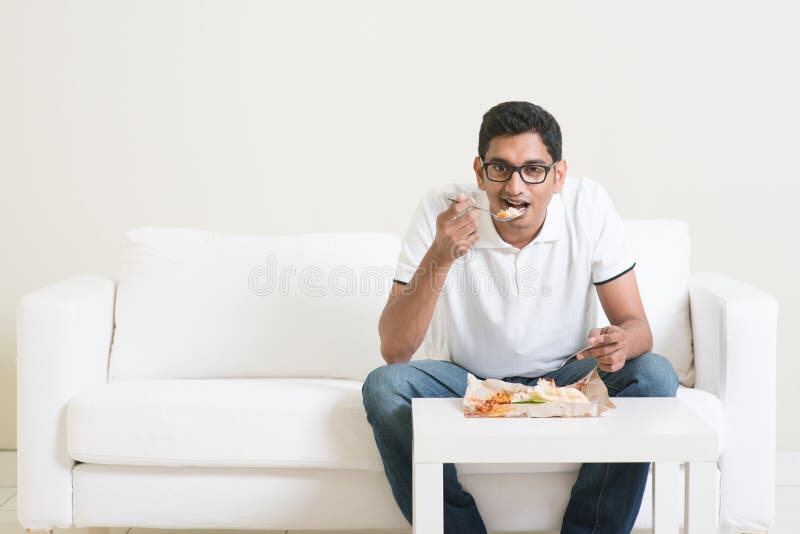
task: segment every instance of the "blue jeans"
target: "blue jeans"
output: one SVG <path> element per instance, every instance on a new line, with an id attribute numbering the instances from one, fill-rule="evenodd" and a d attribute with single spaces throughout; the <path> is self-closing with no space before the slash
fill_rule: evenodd
<path id="1" fill-rule="evenodd" d="M 464 397 L 468 371 L 450 362 L 435 360 L 420 360 L 404 364 L 383 365 L 369 374 L 362 388 L 363 401 L 395 500 L 408 522 L 412 522 L 412 433 L 411 398 Z M 599 464 L 584 463 L 581 467 L 563 518 L 561 534 L 628 534 L 638 514 L 649 469 L 649 463 L 621 463 Z M 674 397 L 678 386 L 678 379 L 670 363 L 661 355 L 646 353 L 629 361 L 617 372 L 599 372 L 612 397 Z M 444 529 L 447 534 L 486 534 L 486 529 L 473 497 L 461 487 L 454 464 L 444 464 Z M 545 375 L 561 386 L 575 382 L 587 374 L 597 362 L 592 358 L 581 360 L 572 360 L 560 369 Z M 537 378 L 509 377 L 506 381 L 535 385 Z"/>

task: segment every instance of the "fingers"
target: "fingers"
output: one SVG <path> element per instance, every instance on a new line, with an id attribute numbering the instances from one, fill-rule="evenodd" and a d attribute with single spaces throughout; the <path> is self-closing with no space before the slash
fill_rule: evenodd
<path id="1" fill-rule="evenodd" d="M 474 205 L 474 199 L 467 197 L 465 194 L 461 193 L 456 197 L 456 202 L 452 202 L 450 206 L 443 214 L 445 216 L 445 220 L 452 220 L 460 218 L 465 213 Z"/>
<path id="2" fill-rule="evenodd" d="M 599 336 L 601 332 L 601 328 L 594 328 L 590 330 L 589 336 L 587 342 L 589 346 L 593 346 L 597 344 L 597 336 Z M 576 357 L 578 359 L 583 359 L 586 357 L 591 357 L 592 355 L 589 350 L 585 350 L 578 353 Z"/>
<path id="3" fill-rule="evenodd" d="M 621 329 L 601 334 L 600 331 L 607 330 L 611 327 L 607 327 L 603 329 L 591 329 L 588 344 L 592 347 L 583 351 L 578 355 L 578 359 L 582 359 L 588 357 L 601 357 L 622 349 L 622 344 L 625 340 L 625 334 Z"/>
<path id="4" fill-rule="evenodd" d="M 454 244 L 461 244 L 467 242 L 471 244 L 478 240 L 478 225 L 473 212 L 466 215 L 460 219 L 452 221 L 452 225 L 445 225 L 442 230 Z"/>
<path id="5" fill-rule="evenodd" d="M 596 345 L 589 349 L 583 351 L 579 354 L 578 359 L 582 359 L 588 357 L 600 357 L 605 356 L 620 349 L 620 345 L 617 343 L 610 343 L 608 344 Z"/>
<path id="6" fill-rule="evenodd" d="M 625 364 L 625 360 L 622 351 L 615 351 L 615 352 L 606 356 L 596 358 L 598 369 L 609 372 L 615 372 L 622 368 Z"/>
<path id="7" fill-rule="evenodd" d="M 622 342 L 624 340 L 625 336 L 624 332 L 615 331 L 605 334 L 590 334 L 590 337 L 588 339 L 588 344 L 593 346 L 595 345 L 599 345 Z"/>
<path id="8" fill-rule="evenodd" d="M 457 230 L 461 229 L 469 225 L 474 227 L 469 233 L 478 227 L 472 224 L 480 215 L 478 210 L 472 209 L 474 205 L 474 201 L 463 194 L 459 194 L 456 198 L 461 200 L 454 202 L 444 211 L 437 216 L 437 224 L 442 227 Z"/>
<path id="9" fill-rule="evenodd" d="M 594 328 L 590 330 L 588 338 L 591 343 L 592 338 L 593 338 L 602 334 L 602 328 Z"/>
<path id="10" fill-rule="evenodd" d="M 588 338 L 588 344 L 591 345 L 620 342 L 624 340 L 625 336 L 625 332 L 621 327 L 614 325 L 609 325 L 604 327 L 591 329 Z"/>
<path id="11" fill-rule="evenodd" d="M 621 327 L 614 325 L 609 325 L 604 327 L 591 329 L 587 341 L 590 348 L 581 352 L 578 358 L 595 357 L 599 368 L 604 371 L 611 372 L 617 371 L 623 367 L 625 363 L 626 332 Z"/>
<path id="12" fill-rule="evenodd" d="M 623 367 L 625 363 L 623 352 L 619 350 L 606 355 L 602 356 L 596 358 L 597 364 L 600 369 L 604 371 L 611 372 L 617 371 Z"/>
<path id="13" fill-rule="evenodd" d="M 477 229 L 477 220 L 481 213 L 477 210 L 469 209 L 467 212 L 450 221 L 445 221 L 444 225 L 449 226 L 456 230 L 462 229 L 468 226 L 473 227 L 473 229 Z"/>
<path id="14" fill-rule="evenodd" d="M 458 195 L 448 208 L 437 216 L 437 234 L 451 258 L 455 259 L 463 255 L 479 239 L 478 226 L 479 211 L 472 209 L 474 205 L 474 200 L 462 193 Z"/>
<path id="15" fill-rule="evenodd" d="M 450 201 L 450 205 L 443 211 L 439 213 L 436 219 L 436 234 L 434 241 L 437 257 L 448 260 L 455 260 L 467 253 L 471 246 L 479 240 L 478 219 L 481 215 L 480 211 L 474 208 L 475 200 L 464 193 L 460 193 Z"/>
<path id="16" fill-rule="evenodd" d="M 598 367 L 603 371 L 612 372 L 616 372 L 624 366 L 625 362 L 624 354 L 622 350 L 618 350 L 603 356 L 597 358 Z"/>

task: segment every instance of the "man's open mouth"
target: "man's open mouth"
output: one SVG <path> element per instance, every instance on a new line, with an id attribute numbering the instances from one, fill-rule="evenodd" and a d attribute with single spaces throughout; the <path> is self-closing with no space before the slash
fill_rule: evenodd
<path id="1" fill-rule="evenodd" d="M 530 204 L 531 203 L 520 201 L 511 201 L 507 199 L 501 199 L 504 207 L 507 208 L 513 208 L 522 212 L 526 211 Z"/>

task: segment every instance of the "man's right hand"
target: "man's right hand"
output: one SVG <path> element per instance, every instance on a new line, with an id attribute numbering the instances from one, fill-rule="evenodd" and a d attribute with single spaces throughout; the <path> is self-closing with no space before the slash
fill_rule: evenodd
<path id="1" fill-rule="evenodd" d="M 480 211 L 472 208 L 475 201 L 462 193 L 456 197 L 457 202 L 453 202 L 448 208 L 437 216 L 436 235 L 431 248 L 435 250 L 435 256 L 440 265 L 448 265 L 458 258 L 466 254 L 469 249 L 479 238 L 477 219 L 480 215 Z"/>

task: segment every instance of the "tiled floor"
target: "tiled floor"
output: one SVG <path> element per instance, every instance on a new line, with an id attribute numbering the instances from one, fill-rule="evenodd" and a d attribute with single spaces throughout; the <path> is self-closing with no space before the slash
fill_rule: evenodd
<path id="1" fill-rule="evenodd" d="M 778 524 L 770 530 L 770 534 L 797 534 L 800 530 L 800 486 L 779 486 L 777 496 Z M 16 512 L 16 488 L 0 488 L 0 534 L 24 534 L 24 529 L 17 523 Z M 194 531 L 180 530 L 165 530 L 132 528 L 112 528 L 109 534 L 190 534 L 194 532 L 201 534 L 230 534 L 231 531 L 211 530 Z M 328 532 L 318 531 L 247 531 L 260 534 L 343 534 L 343 531 L 332 531 Z M 352 534 L 410 534 L 410 529 L 406 531 L 372 531 L 361 530 Z M 88 534 L 88 529 L 56 529 L 55 534 Z M 634 534 L 644 534 L 650 531 L 634 531 Z M 556 534 L 554 533 L 539 533 L 543 534 Z"/>

